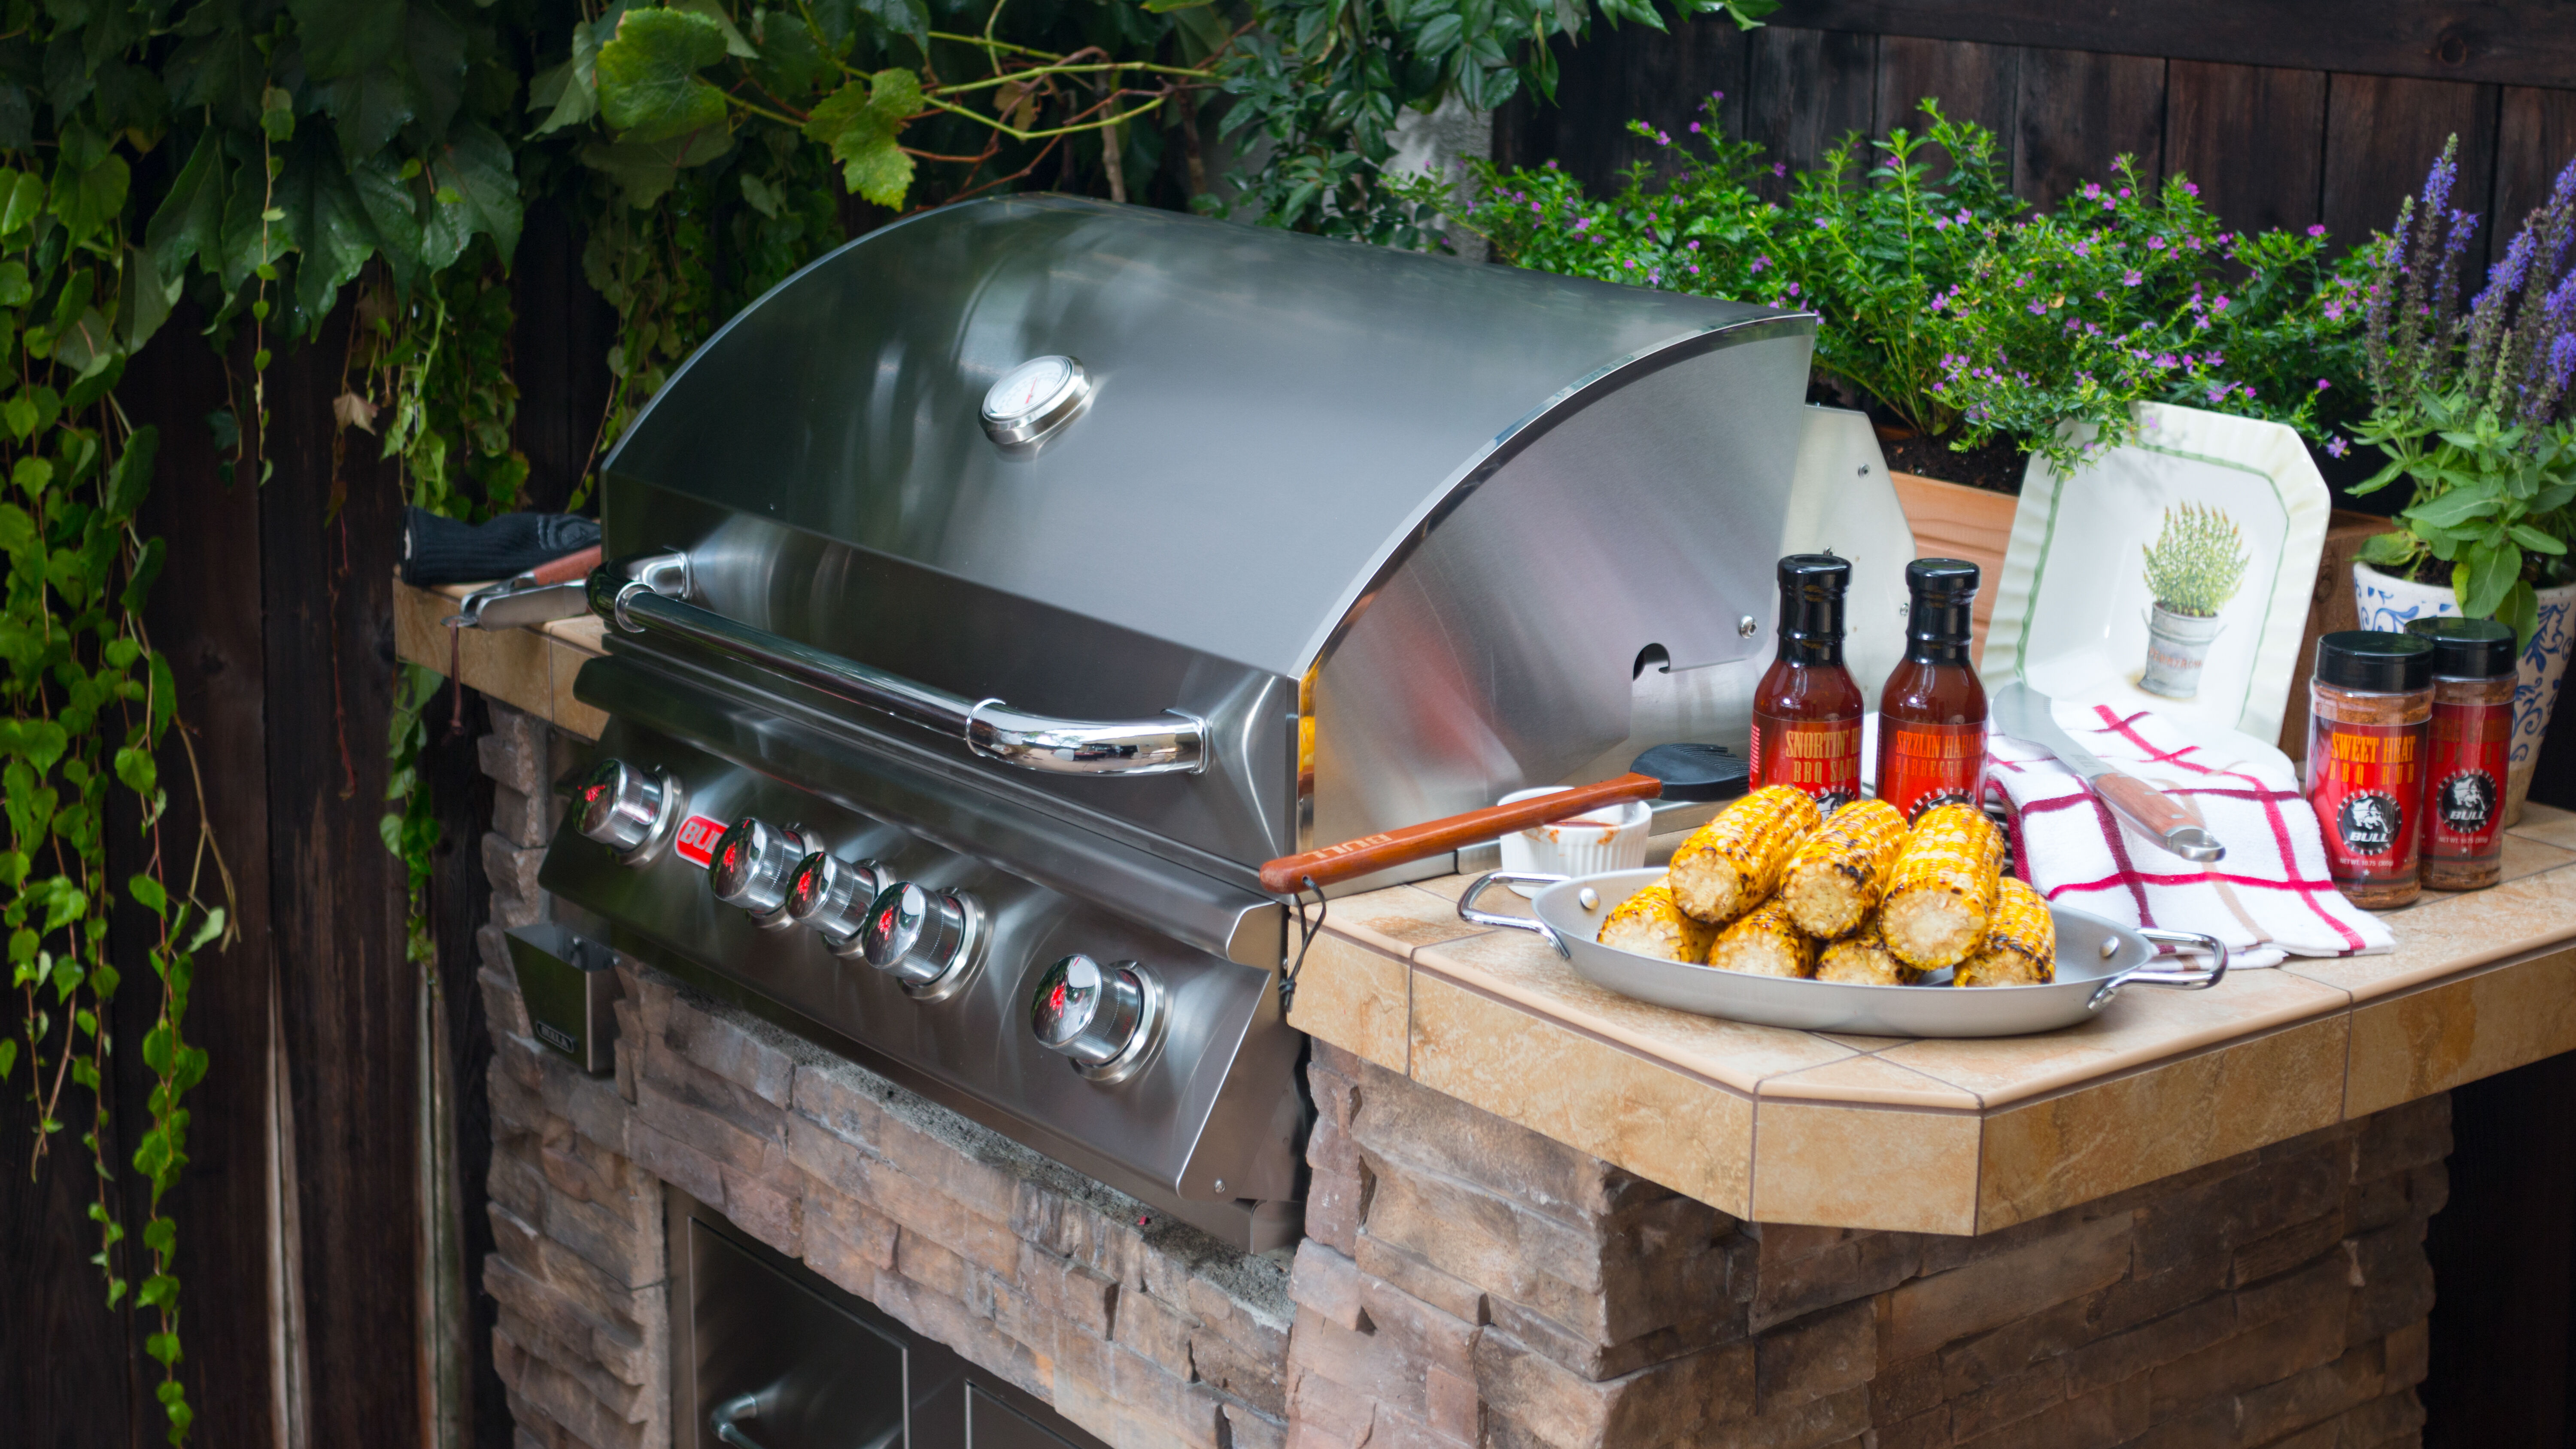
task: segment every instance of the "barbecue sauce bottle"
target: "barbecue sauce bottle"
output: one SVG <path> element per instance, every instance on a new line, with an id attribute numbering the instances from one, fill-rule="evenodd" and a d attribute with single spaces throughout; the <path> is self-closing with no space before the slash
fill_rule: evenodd
<path id="1" fill-rule="evenodd" d="M 1889 676 L 1882 691 L 1875 763 L 1876 796 L 1899 810 L 1909 822 L 1932 805 L 1953 803 L 1979 808 L 1984 774 L 1987 703 L 1980 681 L 1968 662 L 1972 603 L 1980 581 L 1978 565 L 1961 559 L 1915 559 L 1905 570 L 1910 596 L 1906 656 Z"/>
<path id="2" fill-rule="evenodd" d="M 1860 732 L 1866 701 L 1843 662 L 1844 598 L 1851 572 L 1850 562 L 1830 554 L 1784 556 L 1778 563 L 1780 601 L 1777 657 L 1758 685 L 1754 699 L 1751 745 L 1753 786 L 1792 785 L 1810 794 L 1826 814 L 1858 795 Z"/>

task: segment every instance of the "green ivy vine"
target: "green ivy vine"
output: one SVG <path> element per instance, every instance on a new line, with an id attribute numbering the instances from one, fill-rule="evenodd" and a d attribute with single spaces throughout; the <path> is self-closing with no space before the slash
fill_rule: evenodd
<path id="1" fill-rule="evenodd" d="M 1456 98 L 1476 108 L 1554 86 L 1553 50 L 1591 26 L 1722 12 L 1750 26 L 1770 0 L 1314 0 L 306 0 L 0 0 L 0 356 L 0 545 L 9 562 L 0 620 L 0 761 L 9 831 L 0 880 L 18 1022 L 0 1038 L 0 1085 L 33 1103 L 32 1171 L 79 1142 L 95 1182 L 93 1256 L 108 1303 L 144 1307 L 171 1442 L 189 1434 L 172 1193 L 187 1162 L 188 1095 L 211 1065 L 185 1032 L 197 956 L 228 945 L 229 876 L 204 830 L 165 840 L 169 790 L 194 788 L 194 760 L 167 666 L 141 618 L 168 546 L 137 523 L 155 481 L 156 432 L 127 419 L 117 388 L 137 348 L 211 344 L 233 360 L 234 402 L 213 416 L 220 487 L 264 483 L 271 361 L 349 316 L 336 444 L 393 458 L 408 501 L 469 520 L 525 506 L 530 464 L 514 445 L 511 266 L 527 204 L 551 201 L 581 234 L 583 272 L 618 318 L 594 459 L 720 321 L 829 247 L 903 210 L 1019 187 L 1051 187 L 1380 241 L 1418 244 L 1420 209 L 1387 174 L 1398 115 Z M 437 824 L 416 775 L 436 675 L 407 670 L 391 725 L 384 840 L 406 864 L 415 961 L 431 957 L 425 895 Z M 124 959 L 148 962 L 158 997 L 138 1044 L 153 1083 L 143 1123 L 111 1121 L 111 911 L 130 904 L 152 928 Z M 108 876 L 116 830 L 137 831 L 129 879 Z M 197 338 L 163 325 L 183 307 Z"/>

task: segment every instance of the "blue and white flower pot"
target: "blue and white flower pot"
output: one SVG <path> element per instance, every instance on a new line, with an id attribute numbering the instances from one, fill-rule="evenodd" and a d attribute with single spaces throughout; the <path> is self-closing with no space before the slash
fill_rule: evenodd
<path id="1" fill-rule="evenodd" d="M 2568 663 L 2571 627 L 2576 625 L 2576 582 L 2540 591 L 2537 597 L 2537 628 L 2519 660 L 2504 817 L 2506 825 L 2518 823 L 2536 765 L 2541 740 L 2551 720 Z M 2402 632 L 2409 620 L 2460 615 L 2456 595 L 2450 585 L 2417 583 L 2388 575 L 2357 561 L 2352 568 L 2359 629 Z"/>

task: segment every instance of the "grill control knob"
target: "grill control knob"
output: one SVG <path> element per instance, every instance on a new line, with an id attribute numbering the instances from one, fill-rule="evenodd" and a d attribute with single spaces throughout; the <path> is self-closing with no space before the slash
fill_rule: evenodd
<path id="1" fill-rule="evenodd" d="M 750 912 L 763 927 L 778 928 L 793 923 L 784 910 L 789 876 L 799 861 L 813 850 L 799 829 L 774 827 L 747 815 L 728 828 L 715 844 L 708 869 L 711 889 L 719 900 Z"/>
<path id="2" fill-rule="evenodd" d="M 584 837 L 611 847 L 623 864 L 639 867 L 650 863 L 664 848 L 680 815 L 685 792 L 666 770 L 643 773 L 615 758 L 600 763 L 577 790 L 578 829 Z"/>
<path id="3" fill-rule="evenodd" d="M 1117 1081 L 1132 1073 L 1149 1055 L 1161 1032 L 1163 991 L 1152 973 L 1135 960 L 1103 964 L 1084 954 L 1072 954 L 1055 961 L 1039 978 L 1031 1003 L 1031 1026 L 1041 1045 L 1070 1057 L 1077 1071 L 1095 1080 Z"/>
<path id="4" fill-rule="evenodd" d="M 860 952 L 861 931 L 877 893 L 890 882 L 890 873 L 876 860 L 845 861 L 818 850 L 805 856 L 792 873 L 785 889 L 785 908 L 790 919 L 814 927 L 836 953 L 846 956 Z"/>
<path id="5" fill-rule="evenodd" d="M 954 993 L 972 972 L 981 944 L 983 918 L 979 904 L 964 892 L 927 888 L 911 882 L 891 882 L 875 896 L 859 934 L 860 954 L 868 963 L 894 976 L 910 995 L 936 1001 Z"/>

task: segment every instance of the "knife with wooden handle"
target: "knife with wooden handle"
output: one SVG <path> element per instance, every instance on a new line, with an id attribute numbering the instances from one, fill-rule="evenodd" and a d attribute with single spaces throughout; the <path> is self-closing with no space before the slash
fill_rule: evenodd
<path id="1" fill-rule="evenodd" d="M 2045 749 L 2085 781 L 2123 821 L 2173 854 L 2198 864 L 2223 860 L 2226 848 L 2207 829 L 2191 819 L 2179 803 L 2146 781 L 2124 772 L 2089 752 L 2053 720 L 2050 698 L 2018 680 L 1992 694 L 1988 712 L 1992 726 L 2003 733 Z"/>

